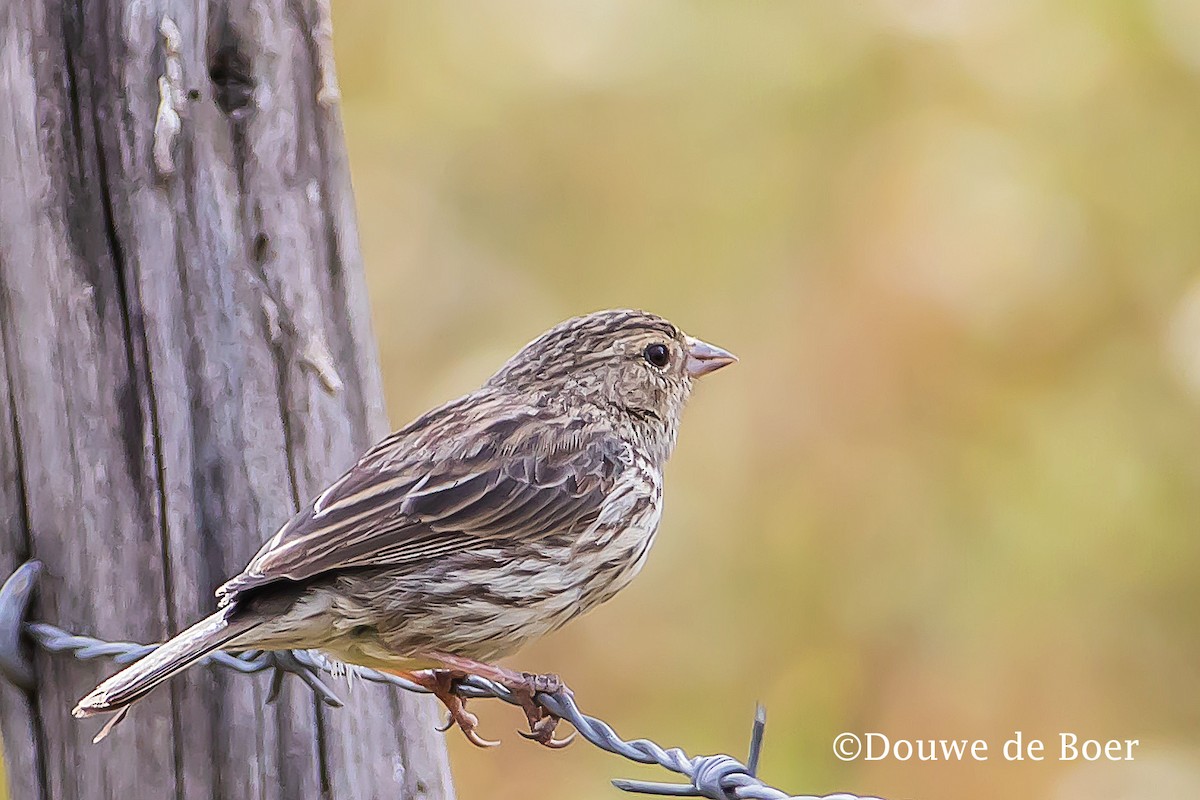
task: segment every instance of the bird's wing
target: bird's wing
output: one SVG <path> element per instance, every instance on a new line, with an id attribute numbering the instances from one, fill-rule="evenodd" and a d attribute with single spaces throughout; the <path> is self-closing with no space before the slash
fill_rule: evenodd
<path id="1" fill-rule="evenodd" d="M 280 580 L 300 581 L 328 572 L 347 568 L 409 565 L 458 551 L 492 545 L 509 537 L 525 540 L 584 529 L 599 517 L 605 500 L 622 470 L 628 468 L 626 446 L 612 435 L 583 435 L 581 422 L 553 417 L 539 418 L 536 411 L 526 410 L 499 415 L 471 415 L 480 421 L 474 424 L 452 408 L 441 417 L 424 418 L 380 443 L 284 526 L 251 561 L 245 570 L 217 591 L 224 605 L 242 591 Z"/>

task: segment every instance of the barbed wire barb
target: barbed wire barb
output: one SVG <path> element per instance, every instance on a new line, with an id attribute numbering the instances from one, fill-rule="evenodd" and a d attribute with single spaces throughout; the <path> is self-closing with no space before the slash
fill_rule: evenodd
<path id="1" fill-rule="evenodd" d="M 689 757 L 681 748 L 664 748 L 649 739 L 623 740 L 607 722 L 580 712 L 572 693 L 566 688 L 554 693 L 537 693 L 533 701 L 550 713 L 570 723 L 586 741 L 603 750 L 640 764 L 657 765 L 682 776 L 690 783 L 665 783 L 626 779 L 612 780 L 613 785 L 626 792 L 675 797 L 707 797 L 713 800 L 877 800 L 881 798 L 841 793 L 826 795 L 792 795 L 767 785 L 757 775 L 765 730 L 765 708 L 757 706 L 746 763 L 724 754 Z M 33 690 L 36 678 L 32 664 L 20 647 L 21 634 L 50 653 L 68 653 L 81 660 L 110 658 L 120 665 L 135 661 L 156 649 L 155 645 L 107 641 L 68 632 L 52 624 L 24 620 L 40 568 L 37 561 L 23 563 L 0 587 L 0 674 L 24 690 Z M 340 674 L 343 670 L 310 651 L 248 652 L 237 655 L 218 651 L 205 657 L 200 663 L 249 674 L 272 670 L 269 700 L 274 699 L 286 674 L 297 675 L 325 705 L 340 707 L 343 703 L 321 677 L 321 673 Z M 522 701 L 504 686 L 474 675 L 457 682 L 454 691 L 466 699 L 490 697 L 520 707 Z M 366 681 L 396 686 L 406 691 L 428 694 L 429 690 L 399 676 L 346 664 L 343 672 Z"/>

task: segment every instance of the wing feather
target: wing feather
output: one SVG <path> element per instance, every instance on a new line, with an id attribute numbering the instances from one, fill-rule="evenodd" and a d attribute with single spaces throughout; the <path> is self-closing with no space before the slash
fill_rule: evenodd
<path id="1" fill-rule="evenodd" d="M 581 437 L 578 421 L 544 418 L 528 412 L 474 424 L 464 418 L 464 403 L 449 405 L 384 440 L 284 526 L 251 561 L 244 572 L 226 583 L 217 594 L 228 604 L 241 592 L 280 580 L 300 581 L 337 570 L 384 566 L 411 567 L 449 553 L 494 545 L 502 537 L 536 538 L 584 530 L 596 520 L 621 471 L 629 467 L 628 448 L 617 436 L 600 431 Z"/>

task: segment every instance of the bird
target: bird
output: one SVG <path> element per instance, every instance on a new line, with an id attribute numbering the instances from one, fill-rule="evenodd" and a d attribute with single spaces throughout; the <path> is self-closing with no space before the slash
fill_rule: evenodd
<path id="1" fill-rule="evenodd" d="M 557 675 L 519 672 L 494 663 L 613 597 L 633 579 L 645 562 L 663 514 L 663 470 L 676 445 L 681 414 L 696 380 L 738 360 L 730 352 L 688 335 L 664 318 L 645 311 L 620 309 L 590 313 L 561 322 L 523 347 L 478 389 L 431 410 L 383 439 L 283 525 L 237 575 L 217 589 L 217 610 L 94 688 L 72 710 L 76 718 L 117 711 L 96 739 L 103 738 L 133 704 L 163 682 L 215 651 L 316 649 L 333 661 L 399 674 L 430 690 L 446 707 L 450 719 L 474 745 L 494 746 L 475 732 L 478 721 L 455 691 L 455 682 L 472 675 L 496 681 L 517 696 L 528 718 L 530 738 L 553 748 L 566 743 L 552 736 L 557 719 L 533 703 L 534 694 L 564 688 Z"/>

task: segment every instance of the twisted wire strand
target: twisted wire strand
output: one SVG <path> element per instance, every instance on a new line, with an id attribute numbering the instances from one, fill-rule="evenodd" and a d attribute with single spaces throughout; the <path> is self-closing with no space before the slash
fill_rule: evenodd
<path id="1" fill-rule="evenodd" d="M 657 765 L 686 778 L 689 783 L 677 784 L 618 779 L 612 783 L 624 791 L 664 796 L 701 796 L 717 800 L 876 800 L 880 798 L 841 793 L 825 795 L 792 795 L 768 785 L 755 775 L 765 727 L 765 713 L 760 706 L 756 714 L 749 755 L 746 764 L 726 754 L 688 756 L 681 748 L 665 748 L 648 739 L 623 740 L 607 722 L 582 713 L 569 689 L 553 693 L 538 693 L 533 700 L 548 712 L 570 723 L 582 738 L 601 749 L 637 763 Z M 247 674 L 273 670 L 270 699 L 276 697 L 285 673 L 297 675 L 328 706 L 342 706 L 340 699 L 320 678 L 321 671 L 336 675 L 343 673 L 375 683 L 389 684 L 410 692 L 429 693 L 427 689 L 401 677 L 362 667 L 334 665 L 310 651 L 250 652 L 234 655 L 218 651 L 205 657 L 201 662 Z M 49 623 L 24 623 L 21 627 L 29 638 L 50 653 L 68 653 L 81 660 L 112 658 L 117 664 L 128 664 L 154 651 L 157 646 L 121 641 L 108 641 L 69 632 Z M 504 686 L 474 675 L 457 682 L 454 691 L 465 698 L 494 698 L 519 707 L 521 702 Z M 0 675 L 15 680 L 22 672 L 11 668 L 17 657 L 10 653 L 7 662 L 0 658 Z M 13 579 L 26 574 L 19 570 L 2 587 L 10 590 Z M 0 618 L 6 617 L 6 609 L 0 607 Z M 6 592 L 0 589 L 0 602 Z M 23 672 L 31 672 L 26 663 Z"/>
<path id="2" fill-rule="evenodd" d="M 583 738 L 599 748 L 638 763 L 659 765 L 690 780 L 691 784 L 669 784 L 617 779 L 613 784 L 626 791 L 669 796 L 702 796 L 720 800 L 879 800 L 845 793 L 825 795 L 792 795 L 763 783 L 746 764 L 728 755 L 688 756 L 681 748 L 664 748 L 649 739 L 624 740 L 605 721 L 582 713 L 570 692 L 539 693 L 534 700 L 549 712 L 572 724 Z M 153 651 L 156 646 L 125 642 L 111 642 L 71 633 L 46 623 L 31 623 L 26 626 L 27 633 L 45 650 L 57 653 L 69 653 L 82 660 L 110 657 L 119 664 L 131 663 Z M 273 669 L 298 674 L 306 670 L 314 682 L 323 684 L 317 676 L 318 671 L 332 671 L 326 662 L 307 651 L 291 651 L 295 665 L 280 664 L 276 654 L 257 651 L 237 656 L 217 651 L 201 662 L 249 674 Z M 456 686 L 456 692 L 467 698 L 491 697 L 518 707 L 521 703 L 506 686 L 471 675 Z M 347 671 L 366 681 L 393 685 L 410 692 L 428 693 L 427 689 L 401 677 L 362 667 L 346 666 Z M 342 705 L 330 689 L 319 695 L 328 705 Z M 761 745 L 761 711 L 754 741 Z"/>

